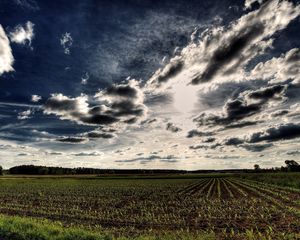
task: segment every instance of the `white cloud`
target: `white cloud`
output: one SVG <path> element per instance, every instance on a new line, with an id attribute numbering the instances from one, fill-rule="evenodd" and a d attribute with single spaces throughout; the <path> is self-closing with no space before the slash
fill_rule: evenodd
<path id="1" fill-rule="evenodd" d="M 89 80 L 89 75 L 90 74 L 86 73 L 81 77 L 81 83 L 82 85 L 86 85 L 88 80 Z"/>
<path id="2" fill-rule="evenodd" d="M 300 51 L 298 48 L 294 48 L 277 58 L 273 58 L 265 62 L 261 62 L 255 66 L 255 68 L 250 72 L 249 79 L 258 79 L 269 80 L 271 84 L 283 82 L 290 79 L 293 80 L 293 83 L 298 84 L 300 83 Z"/>
<path id="3" fill-rule="evenodd" d="M 22 120 L 29 119 L 31 114 L 32 114 L 32 111 L 29 109 L 25 111 L 19 113 L 17 118 L 20 120 Z"/>
<path id="4" fill-rule="evenodd" d="M 68 55 L 70 54 L 70 49 L 73 43 L 73 40 L 70 33 L 66 32 L 65 34 L 62 34 L 62 36 L 60 40 L 60 43 L 64 50 L 64 53 Z"/>
<path id="5" fill-rule="evenodd" d="M 31 102 L 38 102 L 43 98 L 41 96 L 37 95 L 32 95 L 31 98 Z"/>
<path id="6" fill-rule="evenodd" d="M 12 51 L 10 45 L 9 40 L 2 26 L 0 24 L 0 75 L 4 73 L 5 72 L 9 72 L 14 70 L 12 66 L 14 61 L 13 54 L 12 56 Z"/>
<path id="7" fill-rule="evenodd" d="M 246 0 L 244 6 L 245 4 L 245 9 L 251 9 L 252 4 L 256 3 L 254 2 L 259 2 L 257 3 L 262 4 L 263 0 Z"/>
<path id="8" fill-rule="evenodd" d="M 14 42 L 18 44 L 23 44 L 24 46 L 27 42 L 29 46 L 31 46 L 31 42 L 34 37 L 34 24 L 31 22 L 29 21 L 28 20 L 24 26 L 20 25 L 17 25 L 14 29 L 14 30 L 9 33 L 9 37 L 12 43 L 13 42 Z"/>

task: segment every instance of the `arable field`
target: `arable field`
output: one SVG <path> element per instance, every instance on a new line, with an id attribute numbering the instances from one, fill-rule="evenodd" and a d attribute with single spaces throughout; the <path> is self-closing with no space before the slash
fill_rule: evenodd
<path id="1" fill-rule="evenodd" d="M 108 179 L 95 177 L 91 178 L 0 178 L 0 212 L 3 218 L 8 215 L 47 219 L 51 221 L 60 221 L 59 225 L 71 228 L 76 227 L 95 233 L 105 233 L 108 239 L 122 237 L 130 239 L 136 238 L 157 239 L 254 239 L 295 239 L 300 238 L 300 190 L 296 188 L 277 186 L 235 177 L 222 177 L 217 175 L 198 178 L 145 178 L 124 178 Z M 0 239 L 14 239 L 6 237 L 0 220 Z M 49 239 L 40 237 L 35 239 Z M 99 239 L 90 237 L 89 239 Z"/>

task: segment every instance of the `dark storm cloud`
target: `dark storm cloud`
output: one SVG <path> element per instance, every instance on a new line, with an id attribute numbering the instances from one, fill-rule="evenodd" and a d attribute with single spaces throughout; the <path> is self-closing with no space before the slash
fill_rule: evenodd
<path id="1" fill-rule="evenodd" d="M 272 113 L 271 112 L 271 117 L 277 117 L 285 115 L 289 113 L 289 110 L 278 110 L 276 111 Z"/>
<path id="2" fill-rule="evenodd" d="M 152 119 L 148 119 L 144 121 L 141 122 L 142 125 L 146 124 L 150 124 L 158 121 L 156 120 L 158 119 L 154 118 Z"/>
<path id="3" fill-rule="evenodd" d="M 229 146 L 239 146 L 244 148 L 249 151 L 256 152 L 262 151 L 273 146 L 272 142 L 281 141 L 299 138 L 300 136 L 300 125 L 292 123 L 288 123 L 284 124 L 280 124 L 272 127 L 267 128 L 264 130 L 258 132 L 254 132 L 242 138 L 235 137 L 224 139 L 221 144 Z M 255 144 L 262 142 L 269 142 L 265 144 Z"/>
<path id="4" fill-rule="evenodd" d="M 280 95 L 278 97 L 280 98 L 283 92 L 285 92 L 287 87 L 286 85 L 273 85 L 275 86 L 265 87 L 255 91 L 251 91 L 245 95 L 249 98 L 251 99 L 255 99 L 263 101 L 267 101 L 269 99 L 276 97 L 276 95 Z"/>
<path id="5" fill-rule="evenodd" d="M 182 129 L 176 126 L 172 123 L 167 123 L 166 127 L 166 131 L 167 129 L 168 131 L 176 133 L 177 132 L 182 131 Z"/>
<path id="6" fill-rule="evenodd" d="M 89 139 L 77 137 L 64 137 L 62 138 L 58 138 L 57 141 L 65 143 L 75 143 L 73 144 L 79 143 L 83 143 L 87 141 Z"/>
<path id="7" fill-rule="evenodd" d="M 264 144 L 243 144 L 239 146 L 249 151 L 254 152 L 259 152 L 263 151 L 268 148 L 273 147 L 273 144 L 271 143 L 268 143 Z"/>
<path id="8" fill-rule="evenodd" d="M 229 146 L 240 147 L 246 149 L 247 151 L 254 152 L 259 152 L 263 151 L 268 148 L 270 148 L 274 146 L 272 143 L 265 143 L 259 144 L 255 143 L 251 143 L 245 139 L 238 138 L 236 137 L 231 137 L 233 138 L 228 138 L 224 139 L 221 143 L 222 146 Z"/>
<path id="9" fill-rule="evenodd" d="M 136 122 L 145 115 L 146 107 L 143 103 L 143 94 L 136 81 L 131 81 L 125 84 L 117 84 L 97 93 L 94 97 L 99 101 L 99 105 L 89 106 L 88 100 L 88 96 L 84 95 L 75 98 L 71 98 L 60 94 L 53 94 L 46 102 L 43 107 L 45 114 L 54 114 L 63 119 L 75 121 L 81 124 L 94 125 L 110 125 L 114 123 L 121 122 L 128 124 L 132 124 Z"/>
<path id="10" fill-rule="evenodd" d="M 219 118 L 220 121 L 228 121 L 241 119 L 245 117 L 249 116 L 257 112 L 261 109 L 261 103 L 257 103 L 249 104 L 243 99 L 235 99 L 233 100 L 229 100 L 225 103 L 224 110 L 226 117 L 222 119 L 223 118 Z"/>
<path id="11" fill-rule="evenodd" d="M 257 90 L 247 90 L 242 92 L 234 99 L 229 99 L 223 107 L 223 111 L 221 115 L 203 112 L 197 117 L 193 120 L 200 126 L 207 125 L 218 125 L 222 124 L 227 125 L 232 128 L 235 128 L 233 121 L 240 120 L 244 118 L 248 117 L 261 111 L 265 105 L 267 103 L 271 100 L 278 101 L 283 99 L 287 89 L 287 85 L 273 85 L 275 86 L 263 87 Z M 257 123 L 253 122 L 245 121 L 247 122 L 240 122 L 238 127 L 245 126 L 254 125 Z"/>
<path id="12" fill-rule="evenodd" d="M 47 155 L 51 155 L 56 156 L 63 155 L 63 153 L 59 152 L 46 152 Z"/>
<path id="13" fill-rule="evenodd" d="M 229 146 L 233 145 L 236 146 L 240 144 L 244 143 L 244 141 L 236 137 L 231 137 L 233 138 L 228 138 L 226 139 L 222 142 L 224 146 L 225 145 Z"/>
<path id="14" fill-rule="evenodd" d="M 46 102 L 43 107 L 44 113 L 49 114 L 54 114 L 62 117 L 60 119 L 66 119 L 75 121 L 79 123 L 86 124 L 104 125 L 111 124 L 115 122 L 119 121 L 119 119 L 113 116 L 106 114 L 102 112 L 103 106 L 96 106 L 89 109 L 86 102 L 88 97 L 82 96 L 75 98 L 71 98 L 64 96 L 61 94 L 53 94 Z"/>
<path id="15" fill-rule="evenodd" d="M 114 138 L 115 136 L 115 134 L 105 132 L 97 131 L 92 131 L 85 134 L 85 136 L 89 138 L 102 138 L 107 139 Z"/>
<path id="16" fill-rule="evenodd" d="M 209 138 L 203 139 L 202 142 L 205 143 L 211 143 L 215 141 L 216 139 L 217 138 L 210 137 Z"/>
<path id="17" fill-rule="evenodd" d="M 198 84 L 198 83 L 210 81 L 223 66 L 228 64 L 234 59 L 240 56 L 241 52 L 256 38 L 262 34 L 264 30 L 264 25 L 260 23 L 254 23 L 254 24 L 246 26 L 238 31 L 241 31 L 230 39 L 228 39 L 228 42 L 216 49 L 206 67 L 204 71 L 200 75 L 191 80 L 193 84 Z M 227 71 L 229 72 L 233 69 L 229 69 Z M 239 60 L 239 64 L 243 63 Z M 239 66 L 234 66 L 237 67 Z"/>
<path id="18" fill-rule="evenodd" d="M 199 137 L 210 136 L 215 134 L 211 132 L 205 132 L 199 131 L 195 129 L 191 130 L 190 130 L 187 135 L 187 138 Z"/>
<path id="19" fill-rule="evenodd" d="M 95 125 L 106 125 L 114 123 L 119 121 L 119 119 L 115 117 L 108 114 L 97 114 L 88 116 L 84 115 L 76 114 L 75 116 L 76 118 L 79 117 L 78 120 L 83 123 Z"/>
<path id="20" fill-rule="evenodd" d="M 58 112 L 78 112 L 80 107 L 81 99 L 79 98 L 69 98 L 60 94 L 53 94 L 46 102 L 44 105 L 44 107 L 45 111 L 49 111 L 49 112 L 53 111 Z M 83 97 L 82 102 L 86 100 Z"/>
<path id="21" fill-rule="evenodd" d="M 184 65 L 184 63 L 180 57 L 174 57 L 163 69 L 159 69 L 150 80 L 150 84 L 154 84 L 158 87 L 163 83 L 168 81 L 170 77 L 171 78 L 174 77 L 183 69 Z"/>
<path id="22" fill-rule="evenodd" d="M 274 142 L 275 141 L 285 140 L 294 139 L 300 137 L 300 124 L 290 123 L 285 123 L 287 124 L 282 124 L 272 127 L 269 128 L 263 131 L 252 133 L 247 139 L 248 142 L 253 143 L 264 141 Z"/>
<path id="23" fill-rule="evenodd" d="M 17 154 L 17 156 L 29 156 L 31 154 L 25 153 L 21 153 Z"/>
<path id="24" fill-rule="evenodd" d="M 132 98 L 136 98 L 138 94 L 138 91 L 134 88 L 128 85 L 115 85 L 108 87 L 104 92 L 105 95 L 107 95 L 119 97 Z"/>
<path id="25" fill-rule="evenodd" d="M 130 100 L 127 100 L 119 102 L 113 103 L 112 103 L 110 107 L 111 107 L 111 110 L 107 110 L 107 112 L 117 117 L 124 116 L 132 115 L 135 116 L 141 116 L 143 115 L 145 110 L 144 105 L 137 105 L 133 102 Z"/>
<path id="26" fill-rule="evenodd" d="M 195 150 L 200 149 L 206 149 L 204 150 L 211 149 L 217 149 L 215 148 L 223 146 L 219 143 L 215 143 L 215 144 L 208 145 L 210 144 L 204 145 L 206 144 L 195 145 L 189 146 L 189 149 Z"/>

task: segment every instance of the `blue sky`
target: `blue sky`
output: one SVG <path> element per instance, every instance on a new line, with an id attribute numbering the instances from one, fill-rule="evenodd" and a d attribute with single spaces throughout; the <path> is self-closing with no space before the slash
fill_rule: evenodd
<path id="1" fill-rule="evenodd" d="M 3 0 L 0 4 L 0 165 L 7 167 L 23 164 L 117 168 L 164 168 L 187 169 L 214 169 L 251 167 L 257 163 L 265 167 L 281 166 L 286 159 L 299 160 L 300 114 L 299 92 L 300 43 L 298 34 L 300 9 L 298 1 L 261 0 L 231 1 L 226 0 L 212 1 L 142 1 L 138 0 L 118 1 L 65 1 Z"/>

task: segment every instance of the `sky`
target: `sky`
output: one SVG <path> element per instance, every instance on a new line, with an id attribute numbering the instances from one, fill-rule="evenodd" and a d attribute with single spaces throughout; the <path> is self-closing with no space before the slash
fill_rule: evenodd
<path id="1" fill-rule="evenodd" d="M 0 164 L 5 168 L 23 164 L 71 167 L 83 167 L 129 169 L 222 169 L 253 168 L 254 163 L 266 168 L 283 166 L 285 160 L 300 161 L 300 33 L 300 2 L 284 0 L 222 0 L 210 1 L 190 0 L 76 0 L 72 1 L 34 0 L 1 0 L 0 5 Z"/>

